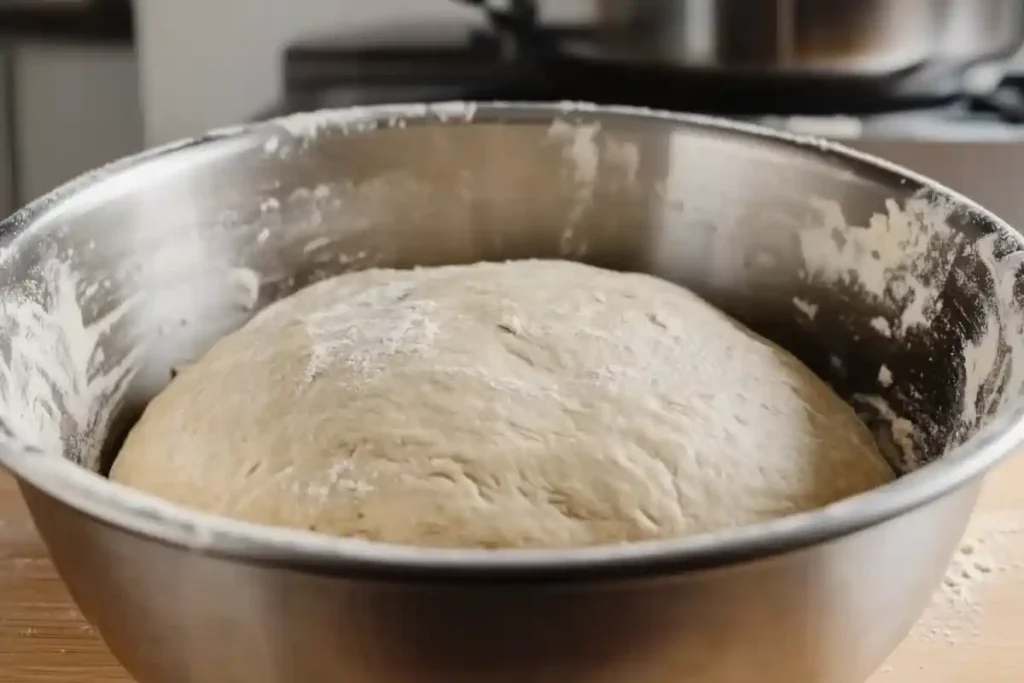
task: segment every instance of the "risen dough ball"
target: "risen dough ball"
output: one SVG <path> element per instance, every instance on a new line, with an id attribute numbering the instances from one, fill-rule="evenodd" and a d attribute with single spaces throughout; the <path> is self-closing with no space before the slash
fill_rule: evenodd
<path id="1" fill-rule="evenodd" d="M 370 270 L 323 281 L 267 308 L 176 378 L 150 405 L 124 445 L 111 478 L 187 506 L 245 520 L 401 544 L 456 547 L 566 547 L 670 537 L 764 521 L 823 505 L 879 485 L 893 476 L 853 411 L 799 361 L 678 286 L 641 274 L 624 274 L 562 261 L 522 261 L 401 271 Z"/>

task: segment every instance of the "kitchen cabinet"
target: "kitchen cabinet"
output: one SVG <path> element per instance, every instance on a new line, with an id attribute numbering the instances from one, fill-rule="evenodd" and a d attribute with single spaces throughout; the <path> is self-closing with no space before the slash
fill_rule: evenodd
<path id="1" fill-rule="evenodd" d="M 136 59 L 131 45 L 65 44 L 10 40 L 3 50 L 4 82 L 0 97 L 0 133 L 6 158 L 0 158 L 4 171 L 0 178 L 0 207 L 5 214 L 81 173 L 142 149 L 143 137 Z"/>
<path id="2" fill-rule="evenodd" d="M 138 62 L 134 45 L 130 5 L 116 0 L 77 0 L 73 2 L 13 2 L 0 0 L 0 214 L 4 215 L 83 172 L 142 149 L 144 142 L 139 86 Z"/>

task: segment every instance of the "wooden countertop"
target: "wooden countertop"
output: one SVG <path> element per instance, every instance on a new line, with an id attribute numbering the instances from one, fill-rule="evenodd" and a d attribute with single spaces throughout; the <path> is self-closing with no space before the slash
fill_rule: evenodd
<path id="1" fill-rule="evenodd" d="M 983 499 L 971 523 L 962 548 L 933 604 L 903 645 L 870 681 L 874 683 L 1019 683 L 1024 680 L 1024 651 L 1019 638 L 1024 629 L 1024 457 L 1017 457 L 988 478 Z M 96 633 L 85 623 L 54 572 L 10 477 L 0 472 L 0 683 L 118 683 L 131 680 L 111 657 Z"/>

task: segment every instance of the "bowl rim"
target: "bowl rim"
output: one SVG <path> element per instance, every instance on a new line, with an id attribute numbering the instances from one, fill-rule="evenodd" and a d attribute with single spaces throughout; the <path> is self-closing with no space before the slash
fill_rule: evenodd
<path id="1" fill-rule="evenodd" d="M 619 579 L 713 568 L 765 558 L 846 536 L 912 511 L 971 483 L 1024 442 L 1024 399 L 1019 398 L 978 433 L 937 461 L 890 483 L 821 508 L 754 525 L 670 539 L 568 549 L 455 549 L 411 547 L 336 537 L 305 531 L 244 522 L 184 508 L 109 480 L 58 456 L 0 446 L 0 465 L 10 470 L 19 482 L 104 525 L 163 544 L 236 561 L 323 574 L 409 580 L 545 582 L 572 579 Z M 320 131 L 339 128 L 349 135 L 398 122 L 440 125 L 505 122 L 549 122 L 560 119 L 596 117 L 656 121 L 778 145 L 892 177 L 896 182 L 911 183 L 955 204 L 1009 235 L 1024 249 L 1024 239 L 1004 221 L 966 197 L 926 177 L 892 163 L 832 141 L 709 116 L 632 107 L 570 102 L 455 102 L 395 104 L 320 110 L 211 131 L 201 136 L 175 141 L 126 158 L 82 175 L 34 201 L 0 223 L 0 238 L 5 244 L 39 223 L 41 218 L 66 201 L 116 175 L 181 151 L 223 141 L 268 140 L 284 131 L 296 138 L 310 138 Z"/>

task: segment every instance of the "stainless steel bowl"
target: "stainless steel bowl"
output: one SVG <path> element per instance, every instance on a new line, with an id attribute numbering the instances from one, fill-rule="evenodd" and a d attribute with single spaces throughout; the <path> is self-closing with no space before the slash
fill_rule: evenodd
<path id="1" fill-rule="evenodd" d="M 907 632 L 938 585 L 976 499 L 981 476 L 1021 441 L 1024 324 L 1016 280 L 1022 239 L 991 214 L 923 177 L 838 146 L 714 120 L 641 110 L 565 105 L 442 104 L 324 112 L 218 132 L 122 161 L 63 187 L 2 223 L 0 274 L 0 462 L 13 472 L 56 565 L 82 611 L 139 683 L 353 681 L 373 683 L 552 682 L 620 683 L 790 681 L 863 682 Z M 903 475 L 895 483 L 817 511 L 754 527 L 670 541 L 561 551 L 419 550 L 256 526 L 189 512 L 111 483 L 101 476 L 127 427 L 177 364 L 188 362 L 259 307 L 318 278 L 353 268 L 562 256 L 614 268 L 648 271 L 685 284 L 799 355 L 861 409 Z"/>

